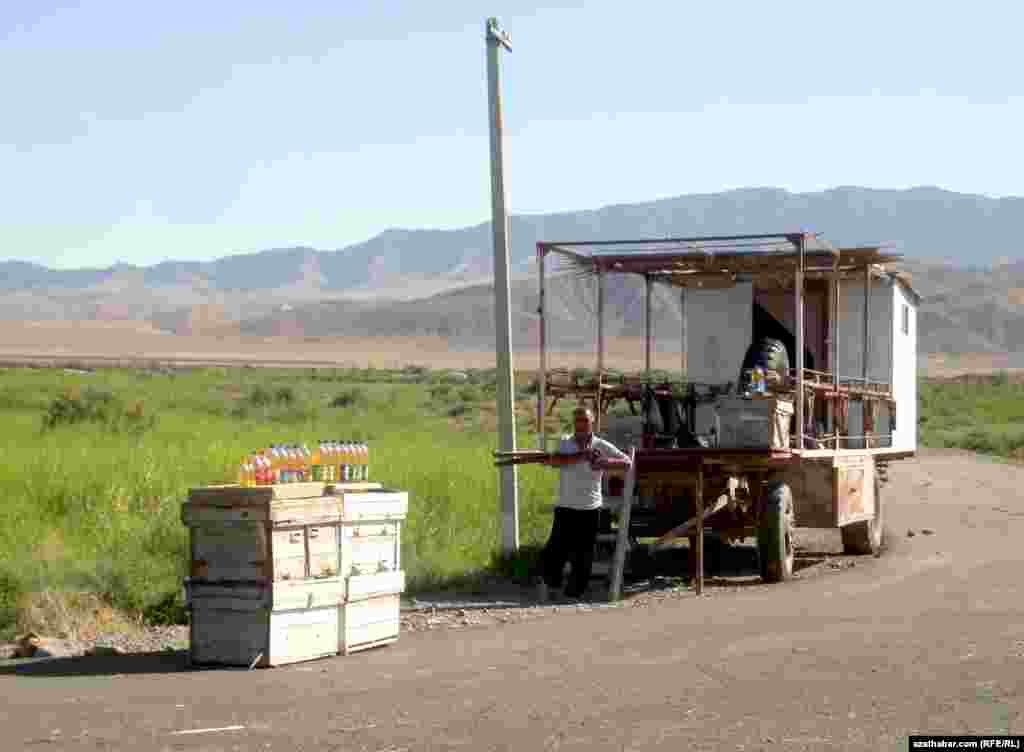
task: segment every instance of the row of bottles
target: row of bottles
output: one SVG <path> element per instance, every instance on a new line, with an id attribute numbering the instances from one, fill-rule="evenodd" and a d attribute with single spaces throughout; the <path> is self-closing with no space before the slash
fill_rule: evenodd
<path id="1" fill-rule="evenodd" d="M 369 446 L 364 442 L 321 440 L 312 451 L 307 445 L 275 445 L 247 455 L 240 464 L 238 476 L 239 484 L 248 487 L 311 481 L 335 483 L 340 482 L 363 482 L 369 479 Z"/>

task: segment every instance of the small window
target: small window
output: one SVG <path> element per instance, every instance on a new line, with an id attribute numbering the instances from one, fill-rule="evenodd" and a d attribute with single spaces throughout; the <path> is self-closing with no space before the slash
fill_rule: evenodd
<path id="1" fill-rule="evenodd" d="M 909 306 L 904 304 L 902 307 L 901 330 L 904 335 L 909 335 Z"/>

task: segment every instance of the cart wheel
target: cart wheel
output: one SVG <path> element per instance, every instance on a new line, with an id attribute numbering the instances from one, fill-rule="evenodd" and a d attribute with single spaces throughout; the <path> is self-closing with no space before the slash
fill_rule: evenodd
<path id="1" fill-rule="evenodd" d="M 875 516 L 870 520 L 850 524 L 841 528 L 841 533 L 844 553 L 848 555 L 861 555 L 876 554 L 880 551 L 883 540 L 883 506 L 879 479 L 875 477 L 875 503 L 876 507 Z"/>
<path id="2" fill-rule="evenodd" d="M 764 501 L 764 505 L 757 536 L 761 578 L 766 582 L 773 583 L 789 580 L 792 576 L 794 567 L 793 526 L 793 502 L 791 490 L 787 484 L 777 481 L 767 483 Z"/>

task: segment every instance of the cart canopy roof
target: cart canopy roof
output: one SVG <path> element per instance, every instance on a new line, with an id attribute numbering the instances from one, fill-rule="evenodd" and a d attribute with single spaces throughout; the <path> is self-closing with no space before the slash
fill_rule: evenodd
<path id="1" fill-rule="evenodd" d="M 891 274 L 882 265 L 902 260 L 902 256 L 879 245 L 839 248 L 815 233 L 785 233 L 770 235 L 748 235 L 629 240 L 538 242 L 538 255 L 554 253 L 561 257 L 563 269 L 573 270 L 582 275 L 616 273 L 637 274 L 653 278 L 657 281 L 685 287 L 727 287 L 741 281 L 753 281 L 762 284 L 789 286 L 795 284 L 795 274 L 802 261 L 805 278 L 863 278 L 866 269 L 874 276 L 894 276 L 910 289 L 909 276 L 903 273 Z"/>

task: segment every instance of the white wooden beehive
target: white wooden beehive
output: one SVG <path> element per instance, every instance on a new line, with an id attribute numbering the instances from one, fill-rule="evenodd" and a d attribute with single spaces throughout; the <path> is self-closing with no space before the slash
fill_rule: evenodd
<path id="1" fill-rule="evenodd" d="M 274 666 L 386 644 L 397 639 L 399 594 L 404 590 L 405 579 L 400 567 L 400 527 L 408 508 L 408 493 L 375 488 L 352 490 L 328 487 L 326 495 L 294 499 L 295 489 L 286 485 L 283 499 L 275 487 L 252 489 L 200 489 L 192 493 L 181 514 L 191 533 L 191 576 L 185 582 L 191 617 L 192 660 L 197 663 Z"/>

